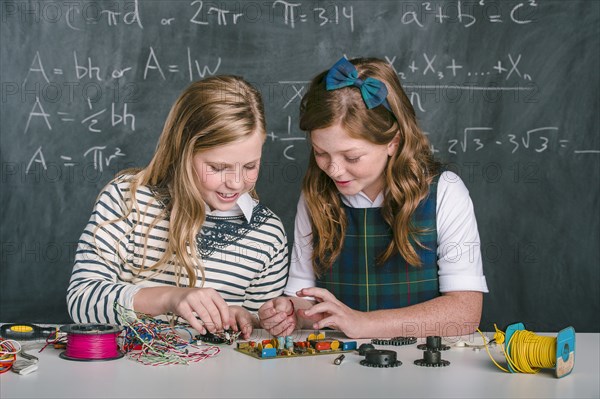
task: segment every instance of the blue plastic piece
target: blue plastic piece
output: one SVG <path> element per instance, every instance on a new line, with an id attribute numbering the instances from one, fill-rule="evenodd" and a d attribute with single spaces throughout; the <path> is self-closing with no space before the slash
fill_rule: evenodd
<path id="1" fill-rule="evenodd" d="M 570 326 L 560 331 L 557 336 L 556 353 L 556 362 L 555 375 L 558 379 L 570 374 L 574 366 L 575 354 L 575 332 L 574 328 Z"/>
<path id="2" fill-rule="evenodd" d="M 522 323 L 516 323 L 507 327 L 505 334 L 504 348 L 508 355 L 510 356 L 511 349 L 508 344 L 514 332 L 521 330 L 525 330 L 524 324 Z M 513 373 L 517 373 L 517 371 L 513 369 L 509 362 L 508 367 L 509 371 Z"/>
<path id="3" fill-rule="evenodd" d="M 266 348 L 268 349 L 263 349 L 261 353 L 261 357 L 265 358 L 268 357 L 275 357 L 277 356 L 277 352 L 275 348 Z"/>
<path id="4" fill-rule="evenodd" d="M 356 350 L 357 348 L 357 342 L 355 341 L 347 341 L 342 343 L 342 350 Z"/>

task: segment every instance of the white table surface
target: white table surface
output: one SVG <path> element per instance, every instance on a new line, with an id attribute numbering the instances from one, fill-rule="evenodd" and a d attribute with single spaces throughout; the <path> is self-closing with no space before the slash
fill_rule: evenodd
<path id="1" fill-rule="evenodd" d="M 442 353 L 442 358 L 451 362 L 450 366 L 435 368 L 418 367 L 412 362 L 423 357 L 423 352 L 414 345 L 397 347 L 393 346 L 376 346 L 376 348 L 395 350 L 403 365 L 395 368 L 370 368 L 358 364 L 362 357 L 355 352 L 347 354 L 341 365 L 333 365 L 334 355 L 328 355 L 299 358 L 260 360 L 234 351 L 234 346 L 221 345 L 222 352 L 214 358 L 188 365 L 148 366 L 126 358 L 109 361 L 81 362 L 64 360 L 58 356 L 60 351 L 50 347 L 38 354 L 36 349 L 27 351 L 39 357 L 38 371 L 23 376 L 10 372 L 0 375 L 0 398 L 235 398 L 399 398 L 403 397 L 432 398 L 596 398 L 600 397 L 600 334 L 578 333 L 576 339 L 576 357 L 574 369 L 570 375 L 560 379 L 554 378 L 554 369 L 545 369 L 534 375 L 504 373 L 491 362 L 486 351 L 454 347 Z M 506 364 L 497 347 L 493 353 L 502 366 Z M 268 338 L 262 330 L 254 333 L 254 340 Z M 477 335 L 463 339 L 478 344 L 482 339 Z M 330 337 L 342 337 L 334 333 L 328 333 Z M 443 340 L 446 345 L 457 341 Z M 371 340 L 357 340 L 360 344 Z"/>

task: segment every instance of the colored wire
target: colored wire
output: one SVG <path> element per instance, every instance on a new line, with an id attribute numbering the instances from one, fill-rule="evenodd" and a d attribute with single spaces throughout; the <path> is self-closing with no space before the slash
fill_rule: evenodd
<path id="1" fill-rule="evenodd" d="M 510 340 L 507 344 L 506 351 L 511 355 L 506 357 L 515 370 L 522 373 L 536 373 L 543 368 L 554 368 L 556 363 L 556 338 L 536 335 L 532 332 L 524 330 L 520 330 L 514 332 Z"/>
<path id="2" fill-rule="evenodd" d="M 14 340 L 5 340 L 0 338 L 0 374 L 9 371 L 12 367 L 16 359 L 17 353 L 21 350 L 21 346 L 19 342 Z"/>
<path id="3" fill-rule="evenodd" d="M 61 333 L 58 328 L 46 338 L 46 342 L 44 346 L 37 352 L 40 353 L 49 345 L 53 345 L 55 349 L 59 349 L 66 348 L 67 340 L 67 336 L 65 333 Z"/>
<path id="4" fill-rule="evenodd" d="M 554 368 L 556 365 L 556 338 L 552 337 L 540 336 L 530 331 L 524 330 L 518 330 L 513 333 L 509 341 L 504 346 L 505 338 L 505 333 L 500 330 L 494 325 L 495 330 L 494 339 L 501 349 L 509 365 L 514 371 L 522 373 L 536 373 L 543 368 Z M 485 347 L 490 358 L 497 367 L 506 372 L 511 372 L 502 367 L 495 361 L 490 352 L 487 343 Z M 479 329 L 477 331 L 481 334 L 485 341 L 485 337 Z"/>
<path id="5" fill-rule="evenodd" d="M 217 355 L 220 351 L 220 347 L 199 345 L 185 339 L 176 332 L 183 329 L 189 334 L 189 325 L 179 324 L 173 326 L 162 320 L 115 305 L 116 310 L 119 317 L 120 324 L 125 327 L 125 333 L 121 347 L 129 358 L 140 362 L 146 365 L 158 366 L 176 364 L 188 364 L 194 362 L 198 362 Z"/>
<path id="6" fill-rule="evenodd" d="M 510 371 L 506 369 L 499 365 L 490 353 L 488 344 L 486 342 L 486 338 L 484 334 L 478 329 L 477 329 L 484 341 L 484 346 L 488 354 L 488 355 L 494 364 L 500 369 L 505 372 L 509 372 Z M 497 328 L 495 324 L 494 326 L 496 329 L 497 333 L 496 333 L 493 340 L 498 344 L 500 344 L 500 347 L 503 348 L 502 345 L 503 340 L 502 338 L 502 342 L 496 341 L 496 335 L 497 334 L 499 330 Z"/>
<path id="7" fill-rule="evenodd" d="M 6 355 L 1 357 L 0 358 L 0 374 L 9 371 L 12 367 L 16 359 L 16 355 Z"/>

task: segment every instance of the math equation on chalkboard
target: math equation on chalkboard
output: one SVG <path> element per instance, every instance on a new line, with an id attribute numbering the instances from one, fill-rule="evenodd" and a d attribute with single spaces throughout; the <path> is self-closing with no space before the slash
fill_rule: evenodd
<path id="1" fill-rule="evenodd" d="M 567 120 L 550 111 L 556 77 L 548 71 L 562 71 L 546 54 L 542 59 L 536 47 L 563 15 L 566 6 L 556 2 L 528 1 L 437 1 L 429 2 L 343 1 L 281 1 L 259 2 L 159 1 L 145 2 L 133 0 L 108 2 L 90 1 L 6 1 L 2 3 L 3 37 L 8 37 L 21 50 L 17 53 L 3 47 L 3 57 L 16 62 L 2 72 L 2 103 L 16 107 L 14 132 L 29 144 L 17 154 L 26 174 L 36 167 L 47 169 L 49 164 L 70 168 L 83 163 L 102 173 L 116 162 L 131 162 L 131 142 L 161 123 L 146 101 L 149 96 L 173 95 L 187 83 L 209 76 L 230 73 L 252 76 L 250 80 L 264 95 L 268 120 L 268 151 L 290 162 L 305 158 L 309 147 L 305 134 L 298 129 L 298 106 L 315 72 L 342 55 L 352 58 L 369 54 L 385 59 L 395 71 L 430 140 L 432 152 L 449 157 L 490 152 L 534 156 L 542 153 L 600 155 L 598 140 L 577 134 Z M 32 40 L 15 33 L 26 28 Z M 567 79 L 573 72 L 565 68 L 561 78 Z M 485 116 L 482 108 L 498 110 Z M 557 41 L 548 48 L 555 49 L 563 44 Z M 577 53 L 564 53 L 567 61 Z M 452 120 L 450 127 L 440 121 Z"/>

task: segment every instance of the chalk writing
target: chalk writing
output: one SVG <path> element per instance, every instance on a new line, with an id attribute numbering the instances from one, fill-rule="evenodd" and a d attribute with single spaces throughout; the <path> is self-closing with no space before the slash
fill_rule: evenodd
<path id="1" fill-rule="evenodd" d="M 342 19 L 346 19 L 350 26 L 350 31 L 354 32 L 354 11 L 353 6 L 340 6 L 336 4 L 331 4 L 330 7 L 315 7 L 311 10 L 314 14 L 313 20 L 318 22 L 319 26 L 330 24 L 338 25 Z M 280 5 L 283 10 L 284 23 L 294 29 L 298 22 L 305 23 L 310 20 L 307 12 L 303 10 L 302 3 L 294 3 L 281 0 L 273 1 L 272 7 L 275 9 Z"/>
<path id="2" fill-rule="evenodd" d="M 48 117 L 51 116 L 45 112 L 43 107 L 40 102 L 39 97 L 36 97 L 36 100 L 32 109 L 29 114 L 25 128 L 25 133 L 27 133 L 32 117 L 42 117 L 44 120 L 48 130 L 52 130 Z"/>
<path id="3" fill-rule="evenodd" d="M 289 114 L 287 117 L 287 128 L 286 133 L 280 135 L 276 135 L 272 130 L 267 136 L 272 142 L 277 141 L 284 142 L 285 146 L 282 152 L 283 156 L 287 159 L 291 161 L 297 160 L 293 154 L 294 142 L 307 140 L 304 136 L 305 135 L 299 136 L 292 134 L 292 118 Z"/>
<path id="4" fill-rule="evenodd" d="M 207 15 L 215 15 L 217 20 L 217 25 L 221 25 L 226 26 L 228 21 L 233 25 L 237 24 L 238 20 L 244 13 L 236 13 L 226 9 L 217 8 L 217 7 L 212 6 L 208 8 Z M 191 6 L 197 6 L 196 12 L 190 20 L 191 23 L 201 25 L 209 25 L 209 21 L 200 18 L 201 13 L 204 5 L 203 1 L 196 0 L 191 3 Z"/>
<path id="5" fill-rule="evenodd" d="M 136 74 L 136 66 L 124 66 L 102 67 L 94 63 L 92 57 L 86 57 L 85 61 L 81 62 L 77 55 L 77 51 L 73 51 L 73 55 L 74 67 L 73 71 L 77 80 L 87 79 L 99 82 L 111 78 L 115 80 L 121 79 L 127 77 L 127 75 Z M 171 64 L 161 61 L 161 57 L 158 55 L 153 46 L 149 46 L 143 67 L 139 68 L 142 72 L 142 79 L 146 80 L 151 78 L 157 74 L 163 80 L 167 79 L 165 72 L 185 76 L 180 74 L 180 64 Z M 221 66 L 221 57 L 218 57 L 209 64 L 201 64 L 198 59 L 193 57 L 190 47 L 186 47 L 186 57 L 183 63 L 186 67 L 187 77 L 190 81 L 217 74 Z M 27 84 L 33 73 L 40 74 L 46 83 L 51 83 L 38 50 L 36 51 L 31 64 L 23 81 L 23 85 Z M 65 68 L 52 67 L 52 72 L 56 75 L 64 75 Z"/>
<path id="6" fill-rule="evenodd" d="M 104 165 L 109 166 L 112 160 L 117 157 L 121 157 L 127 155 L 121 152 L 120 148 L 116 147 L 114 153 L 108 157 L 104 156 L 104 152 L 107 146 L 96 146 L 87 150 L 83 155 L 85 157 L 91 154 L 93 159 L 94 168 L 102 172 Z"/>
<path id="7" fill-rule="evenodd" d="M 436 4 L 432 2 L 412 3 L 405 3 L 401 9 L 401 15 L 400 22 L 405 25 L 412 25 L 422 28 L 431 23 L 442 24 L 457 23 L 466 28 L 470 28 L 477 23 L 482 23 L 501 24 L 507 22 L 519 25 L 529 24 L 534 21 L 535 15 L 538 4 L 532 1 L 526 2 L 521 2 L 514 5 L 492 1 L 480 1 L 476 3 L 469 1 L 457 1 L 456 3 L 452 2 L 443 2 Z"/>
<path id="8" fill-rule="evenodd" d="M 115 148 L 110 156 L 105 156 L 106 146 L 95 146 L 90 148 L 83 153 L 83 158 L 90 156 L 93 164 L 93 168 L 99 172 L 103 172 L 104 168 L 110 166 L 112 161 L 119 157 L 123 157 L 127 154 L 123 153 L 119 147 Z M 37 164 L 41 166 L 44 170 L 48 170 L 48 165 L 41 146 L 39 146 L 30 159 L 25 170 L 25 174 L 30 173 L 32 166 Z M 61 155 L 60 158 L 63 162 L 63 167 L 74 167 L 76 164 L 71 156 Z"/>
<path id="9" fill-rule="evenodd" d="M 559 127 L 553 126 L 544 126 L 527 130 L 521 133 L 520 138 L 517 134 L 511 133 L 503 135 L 492 127 L 468 127 L 463 130 L 463 134 L 461 139 L 452 139 L 448 140 L 447 152 L 451 154 L 464 153 L 470 151 L 477 152 L 492 147 L 507 147 L 513 155 L 517 151 L 529 150 L 538 153 L 566 148 L 569 143 L 569 139 L 563 139 L 559 137 Z M 434 146 L 434 152 L 439 152 Z"/>
<path id="10" fill-rule="evenodd" d="M 396 65 L 397 56 L 384 55 L 386 60 L 394 69 L 402 81 L 417 76 L 428 76 L 436 79 L 441 80 L 447 77 L 491 77 L 489 78 L 501 77 L 505 81 L 518 76 L 523 81 L 532 81 L 532 76 L 528 73 L 523 73 L 519 68 L 522 56 L 521 54 L 515 55 L 508 53 L 505 57 L 487 63 L 487 67 L 483 70 L 474 70 L 452 58 L 451 61 L 445 61 L 438 59 L 438 55 L 424 52 L 420 58 L 410 60 L 406 67 Z"/>
<path id="11" fill-rule="evenodd" d="M 226 28 L 238 26 L 243 23 L 272 22 L 281 18 L 285 24 L 293 29 L 299 24 L 313 22 L 319 27 L 340 25 L 345 22 L 354 32 L 354 6 L 340 2 L 316 3 L 317 6 L 307 6 L 300 2 L 291 2 L 280 0 L 272 2 L 233 2 L 217 3 L 194 0 L 189 2 L 181 1 L 169 3 L 171 9 L 178 7 L 186 7 L 185 12 L 191 15 L 186 20 L 191 25 L 201 29 L 214 26 Z M 90 25 L 102 25 L 116 30 L 122 26 L 143 29 L 142 14 L 148 23 L 155 23 L 163 27 L 177 26 L 178 19 L 170 15 L 156 15 L 152 13 L 144 13 L 145 8 L 152 8 L 147 2 L 132 1 L 104 3 L 100 2 L 56 2 L 25 4 L 21 2 L 8 2 L 4 9 L 7 16 L 17 16 L 24 20 L 30 20 L 36 23 L 48 22 L 55 23 L 63 21 L 69 29 L 80 32 Z"/>
<path id="12" fill-rule="evenodd" d="M 81 4 L 74 2 L 67 4 L 69 8 L 67 19 L 69 27 L 75 30 L 81 30 L 81 28 L 75 27 L 72 22 L 75 13 L 85 17 L 86 23 L 94 23 L 90 21 L 96 22 L 95 19 L 103 21 L 110 27 L 117 26 L 121 23 L 128 25 L 136 24 L 140 29 L 144 29 L 142 23 L 140 16 L 140 10 L 138 0 L 133 0 L 133 8 L 131 11 L 125 12 L 126 8 L 132 4 L 125 2 L 123 11 L 118 11 L 119 3 L 113 3 L 112 5 L 113 9 L 99 9 L 94 20 L 90 20 L 89 15 L 89 10 L 83 13 L 80 11 Z M 100 7 L 98 4 L 96 7 Z"/>
<path id="13" fill-rule="evenodd" d="M 33 130 L 52 133 L 46 137 L 55 136 L 66 123 L 81 127 L 82 133 L 100 134 L 111 128 L 121 127 L 131 132 L 136 131 L 135 101 L 130 100 L 135 87 L 121 86 L 121 82 L 163 82 L 178 79 L 192 81 L 220 73 L 227 66 L 221 56 L 213 53 L 209 56 L 196 46 L 184 45 L 173 52 L 151 41 L 139 48 L 137 60 L 107 57 L 103 53 L 66 47 L 64 57 L 52 57 L 52 60 L 66 60 L 65 65 L 48 62 L 45 50 L 36 49 L 31 55 L 21 86 L 11 82 L 3 83 L 3 99 L 22 90 L 22 100 L 31 105 L 22 132 L 31 136 Z M 159 13 L 144 13 L 150 6 L 137 0 L 125 2 L 103 3 L 52 3 L 52 22 L 65 21 L 69 29 L 83 33 L 91 25 L 108 26 L 110 32 L 120 29 L 143 29 L 154 24 L 163 29 L 176 29 L 187 23 L 198 32 L 209 27 L 236 29 L 245 23 L 269 22 L 297 29 L 309 25 L 355 32 L 355 7 L 364 7 L 366 3 L 275 1 L 263 3 L 215 3 L 197 0 L 170 3 Z M 410 55 L 388 54 L 383 56 L 398 75 L 415 110 L 426 114 L 442 100 L 454 104 L 462 99 L 475 103 L 474 93 L 482 93 L 483 101 L 497 101 L 503 93 L 512 99 L 528 103 L 539 102 L 540 86 L 533 80 L 541 73 L 533 67 L 540 65 L 524 51 L 511 51 L 467 62 L 464 56 L 423 50 Z M 394 6 L 391 13 L 386 13 L 387 4 L 372 12 L 375 18 L 391 18 L 407 28 L 426 29 L 428 25 L 453 25 L 466 29 L 484 23 L 494 26 L 507 23 L 524 26 L 536 21 L 539 4 L 533 1 L 496 2 L 481 0 L 477 2 L 403 2 Z M 534 154 L 568 149 L 571 145 L 570 139 L 562 137 L 563 129 L 556 126 L 532 126 L 521 131 L 501 132 L 497 127 L 484 125 L 464 127 L 459 137 L 440 142 L 435 134 L 430 136 L 433 151 L 451 154 L 473 153 L 500 148 L 513 154 L 525 152 Z M 295 132 L 294 113 L 309 84 L 307 80 L 278 80 L 282 93 L 277 99 L 277 107 L 287 113 L 286 128 L 268 132 L 268 140 L 281 148 L 283 158 L 292 161 L 298 160 L 297 143 L 307 141 L 303 132 Z M 35 23 L 48 22 L 49 18 L 37 18 L 35 14 L 47 14 L 47 4 L 37 3 L 28 6 L 18 2 L 4 6 L 3 17 L 32 18 Z M 116 158 L 125 156 L 119 148 L 108 151 L 107 146 L 99 145 L 82 152 L 100 171 Z M 27 165 L 47 165 L 41 145 L 29 160 Z M 118 85 L 112 97 L 101 101 L 101 95 L 107 91 L 107 81 Z M 577 147 L 572 153 L 584 155 L 599 154 L 595 148 Z M 75 164 L 73 154 L 64 154 L 59 157 L 67 168 Z M 81 81 L 82 95 L 75 98 L 73 91 Z M 62 101 L 61 91 L 66 87 L 70 92 L 67 101 Z M 83 101 L 88 106 L 74 110 L 67 108 Z M 176 12 L 175 8 L 184 8 L 184 14 Z M 370 15 L 361 9 L 360 15 Z"/>

